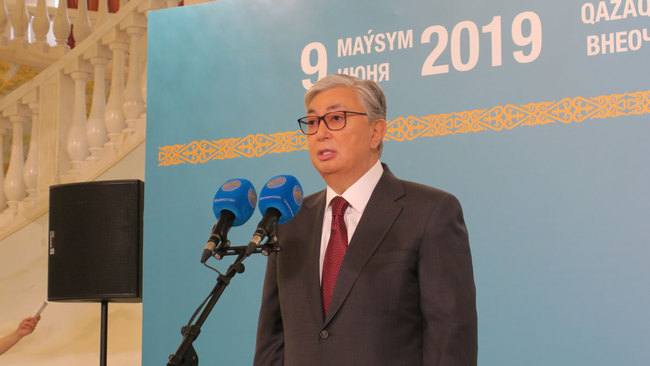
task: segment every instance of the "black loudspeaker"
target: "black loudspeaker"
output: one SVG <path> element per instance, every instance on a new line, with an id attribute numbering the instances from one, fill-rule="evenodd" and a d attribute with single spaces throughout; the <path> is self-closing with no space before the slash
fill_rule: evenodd
<path id="1" fill-rule="evenodd" d="M 54 185 L 50 187 L 48 283 L 48 301 L 89 301 L 142 302 L 142 227 L 143 217 L 144 183 L 139 180 L 112 180 Z"/>

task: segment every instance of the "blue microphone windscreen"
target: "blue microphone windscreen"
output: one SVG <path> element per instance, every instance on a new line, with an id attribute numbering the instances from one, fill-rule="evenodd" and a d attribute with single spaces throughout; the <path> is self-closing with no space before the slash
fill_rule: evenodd
<path id="1" fill-rule="evenodd" d="M 233 226 L 238 226 L 243 224 L 250 219 L 255 208 L 257 200 L 257 194 L 251 182 L 245 179 L 230 179 L 223 184 L 215 194 L 213 202 L 213 210 L 216 217 L 219 218 L 222 210 L 227 210 L 233 213 L 236 217 Z"/>
<path id="2" fill-rule="evenodd" d="M 274 207 L 280 211 L 281 216 L 277 223 L 281 224 L 290 221 L 298 212 L 302 204 L 303 196 L 303 191 L 301 185 L 295 177 L 290 175 L 279 175 L 272 178 L 265 184 L 260 193 L 259 204 L 260 210 L 263 216 L 269 207 Z"/>

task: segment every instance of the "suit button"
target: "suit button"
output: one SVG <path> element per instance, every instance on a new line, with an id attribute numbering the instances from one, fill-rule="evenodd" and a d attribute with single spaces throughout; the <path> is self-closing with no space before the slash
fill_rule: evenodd
<path id="1" fill-rule="evenodd" d="M 329 334 L 327 330 L 322 330 L 319 335 L 321 339 L 327 339 L 329 336 Z"/>

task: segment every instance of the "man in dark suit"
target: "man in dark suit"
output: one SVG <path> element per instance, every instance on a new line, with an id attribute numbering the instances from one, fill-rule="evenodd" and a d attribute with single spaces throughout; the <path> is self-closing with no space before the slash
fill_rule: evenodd
<path id="1" fill-rule="evenodd" d="M 302 208 L 293 220 L 276 228 L 282 251 L 269 256 L 258 326 L 255 366 L 279 365 L 294 366 L 438 365 L 443 366 L 477 365 L 477 323 L 472 265 L 467 233 L 460 204 L 454 196 L 437 189 L 397 179 L 379 160 L 386 127 L 386 103 L 384 93 L 376 83 L 344 75 L 330 75 L 314 84 L 304 97 L 308 116 L 298 120 L 302 130 L 306 134 L 311 160 L 327 185 L 327 189 L 305 198 Z"/>

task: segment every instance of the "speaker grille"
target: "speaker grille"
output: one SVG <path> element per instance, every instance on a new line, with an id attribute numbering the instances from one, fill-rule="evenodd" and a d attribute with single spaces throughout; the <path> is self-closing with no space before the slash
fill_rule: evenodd
<path id="1" fill-rule="evenodd" d="M 141 287 L 142 279 L 142 219 L 144 184 L 141 180 L 112 180 L 55 185 L 50 187 L 50 197 L 48 275 L 48 301 L 95 301 L 140 302 L 142 297 Z"/>

